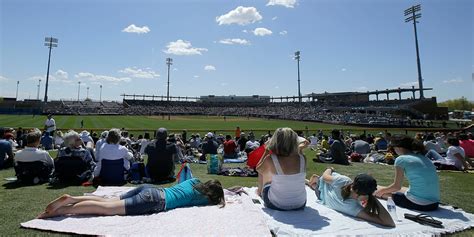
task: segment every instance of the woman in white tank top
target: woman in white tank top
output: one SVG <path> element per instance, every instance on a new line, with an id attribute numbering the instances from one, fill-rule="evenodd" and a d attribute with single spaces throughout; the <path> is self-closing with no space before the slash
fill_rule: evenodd
<path id="1" fill-rule="evenodd" d="M 263 198 L 266 207 L 278 210 L 290 210 L 301 209 L 305 207 L 306 199 L 305 179 L 306 159 L 299 151 L 309 144 L 305 139 L 301 144 L 296 133 L 290 128 L 278 128 L 274 133 L 271 139 L 267 142 L 266 146 L 267 151 L 257 166 L 257 170 L 259 174 L 258 179 L 258 194 Z"/>

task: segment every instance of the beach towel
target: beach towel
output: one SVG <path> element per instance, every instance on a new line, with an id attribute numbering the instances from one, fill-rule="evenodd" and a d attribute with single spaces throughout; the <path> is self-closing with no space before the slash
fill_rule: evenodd
<path id="1" fill-rule="evenodd" d="M 253 203 L 251 199 L 248 195 L 229 195 L 230 192 L 226 192 L 226 205 L 223 209 L 218 206 L 208 206 L 179 208 L 168 211 L 150 215 L 132 216 L 81 216 L 59 217 L 47 219 L 35 219 L 27 222 L 21 223 L 21 227 L 67 233 L 90 235 L 121 236 L 208 236 L 272 236 L 260 211 Z M 131 189 L 131 187 L 99 187 L 92 195 L 107 197 L 115 197 Z"/>
<path id="2" fill-rule="evenodd" d="M 417 215 L 422 212 L 413 211 L 396 206 L 397 216 L 401 221 L 395 221 L 396 227 L 392 228 L 384 227 L 380 225 L 371 223 L 339 213 L 318 203 L 314 191 L 307 187 L 307 202 L 304 210 L 296 211 L 278 211 L 264 207 L 263 201 L 256 193 L 256 187 L 253 188 L 246 188 L 245 190 L 251 197 L 259 202 L 255 204 L 261 211 L 267 221 L 268 226 L 276 236 L 438 236 L 445 233 L 452 233 L 468 229 L 474 227 L 474 215 L 449 206 L 441 206 L 438 210 L 431 212 L 423 212 L 442 222 L 445 228 L 437 228 L 421 224 L 404 218 L 405 213 Z M 381 200 L 382 205 L 386 207 L 386 201 Z"/>

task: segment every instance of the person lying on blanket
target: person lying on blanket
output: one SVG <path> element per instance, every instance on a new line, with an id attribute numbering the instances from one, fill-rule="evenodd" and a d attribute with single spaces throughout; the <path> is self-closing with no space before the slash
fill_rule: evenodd
<path id="1" fill-rule="evenodd" d="M 258 187 L 257 194 L 263 198 L 266 207 L 277 210 L 293 210 L 305 208 L 306 200 L 305 179 L 306 173 L 306 159 L 300 151 L 309 144 L 298 141 L 298 135 L 290 128 L 277 128 L 272 137 L 266 144 L 267 149 L 256 167 L 258 174 Z M 273 154 L 268 154 L 270 150 Z"/>
<path id="2" fill-rule="evenodd" d="M 111 215 L 143 215 L 156 213 L 169 210 L 176 208 L 190 206 L 217 205 L 225 206 L 224 192 L 221 183 L 217 180 L 210 180 L 202 184 L 199 179 L 193 178 L 169 188 L 162 188 L 149 185 L 144 185 L 134 189 L 122 195 L 118 198 L 105 198 L 94 196 L 71 196 L 66 194 L 53 201 L 46 207 L 45 211 L 37 217 L 41 219 L 64 215 L 85 215 L 89 214 L 106 216 Z"/>
<path id="3" fill-rule="evenodd" d="M 375 192 L 375 196 L 381 198 L 386 199 L 391 196 L 396 205 L 404 208 L 422 211 L 431 211 L 437 209 L 440 198 L 440 194 L 439 181 L 435 166 L 430 159 L 421 154 L 415 152 L 421 152 L 425 149 L 422 143 L 406 135 L 394 135 L 391 140 L 390 145 L 399 156 L 396 159 L 394 164 L 396 169 L 394 182 L 387 187 L 379 186 L 377 191 Z M 409 184 L 409 188 L 401 187 L 405 175 Z"/>
<path id="4" fill-rule="evenodd" d="M 334 172 L 334 168 L 330 167 L 325 170 L 321 177 L 317 175 L 313 175 L 310 180 L 307 180 L 307 184 L 315 191 L 316 195 L 320 201 L 320 203 L 330 208 L 348 215 L 360 218 L 367 221 L 390 227 L 394 227 L 395 225 L 390 215 L 373 194 L 377 187 L 376 179 L 366 174 L 358 174 L 353 181 L 348 177 Z"/>

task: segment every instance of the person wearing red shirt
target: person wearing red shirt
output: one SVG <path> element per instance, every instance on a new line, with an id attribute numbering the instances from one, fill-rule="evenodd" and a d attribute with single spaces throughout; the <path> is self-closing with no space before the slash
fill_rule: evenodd
<path id="1" fill-rule="evenodd" d="M 237 158 L 237 151 L 236 153 L 237 145 L 235 141 L 234 141 L 230 135 L 226 135 L 226 139 L 224 143 L 224 154 L 223 158 L 226 159 L 230 159 Z"/>

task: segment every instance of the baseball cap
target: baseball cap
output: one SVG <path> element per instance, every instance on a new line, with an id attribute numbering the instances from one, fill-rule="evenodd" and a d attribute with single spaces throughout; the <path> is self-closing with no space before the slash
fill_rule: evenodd
<path id="1" fill-rule="evenodd" d="M 373 193 L 377 188 L 377 183 L 375 179 L 371 176 L 367 174 L 360 174 L 355 177 L 353 184 L 353 190 L 357 192 L 357 194 L 362 195 L 368 195 L 373 194 Z"/>
<path id="2" fill-rule="evenodd" d="M 206 135 L 206 137 L 211 138 L 214 136 L 212 132 L 208 132 Z"/>

